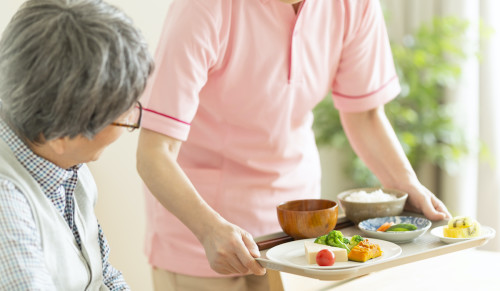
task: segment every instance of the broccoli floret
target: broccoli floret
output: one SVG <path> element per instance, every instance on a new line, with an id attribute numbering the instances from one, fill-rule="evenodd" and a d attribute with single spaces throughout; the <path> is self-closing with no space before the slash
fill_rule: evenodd
<path id="1" fill-rule="evenodd" d="M 365 239 L 359 235 L 354 235 L 351 239 L 348 244 L 349 250 L 353 248 L 354 247 L 359 244 L 359 242 L 363 241 Z"/>
<path id="2" fill-rule="evenodd" d="M 327 235 L 326 240 L 326 244 L 332 246 L 345 249 L 348 251 L 350 250 L 348 246 L 344 241 L 344 237 L 342 233 L 339 231 L 333 230 Z"/>
<path id="3" fill-rule="evenodd" d="M 314 242 L 320 244 L 332 246 L 345 249 L 349 252 L 355 246 L 360 242 L 364 240 L 364 238 L 359 235 L 355 235 L 349 240 L 348 238 L 344 237 L 342 233 L 341 232 L 336 230 L 332 230 L 332 231 L 325 235 L 316 238 Z"/>
<path id="4" fill-rule="evenodd" d="M 314 242 L 315 243 L 326 245 L 327 245 L 326 241 L 327 237 L 327 234 L 324 235 L 316 238 Z"/>

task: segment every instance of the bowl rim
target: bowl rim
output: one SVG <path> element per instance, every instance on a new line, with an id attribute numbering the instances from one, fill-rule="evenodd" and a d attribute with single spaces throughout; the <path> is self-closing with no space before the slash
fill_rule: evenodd
<path id="1" fill-rule="evenodd" d="M 276 207 L 277 210 L 282 211 L 298 212 L 302 212 L 306 211 L 311 212 L 321 211 L 331 209 L 337 208 L 338 210 L 339 204 L 337 201 L 329 199 L 320 198 L 316 199 L 313 198 L 309 199 L 299 199 L 286 201 L 279 203 Z M 282 206 L 293 202 L 298 202 L 301 201 L 325 201 L 332 202 L 335 204 L 331 207 L 315 210 L 297 210 L 283 209 Z"/>
<path id="2" fill-rule="evenodd" d="M 388 203 L 392 203 L 404 201 L 408 198 L 408 193 L 400 190 L 391 188 L 375 187 L 364 187 L 360 188 L 356 188 L 343 191 L 337 195 L 337 199 L 342 203 L 363 204 L 367 204 Z M 360 201 L 348 201 L 344 199 L 354 192 L 358 192 L 362 191 L 369 192 L 373 192 L 377 190 L 382 190 L 384 193 L 398 195 L 395 200 L 383 201 L 362 202 Z"/>

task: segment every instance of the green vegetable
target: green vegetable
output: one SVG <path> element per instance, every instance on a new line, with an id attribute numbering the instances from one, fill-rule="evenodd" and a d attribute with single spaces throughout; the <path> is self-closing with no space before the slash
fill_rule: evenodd
<path id="1" fill-rule="evenodd" d="M 399 223 L 401 224 L 397 224 L 393 225 L 386 230 L 386 232 L 391 231 L 412 231 L 417 229 L 417 227 L 413 224 L 403 223 Z"/>
<path id="2" fill-rule="evenodd" d="M 348 251 L 350 251 L 349 247 L 347 245 L 344 241 L 344 237 L 342 233 L 341 232 L 336 230 L 333 230 L 329 233 L 328 234 L 326 240 L 326 242 L 328 245 L 340 248 L 343 248 L 347 250 Z"/>
<path id="3" fill-rule="evenodd" d="M 319 237 L 315 239 L 314 243 L 316 243 L 326 245 L 328 244 L 326 242 L 327 234 L 324 235 Z"/>
<path id="4" fill-rule="evenodd" d="M 344 237 L 342 233 L 341 232 L 336 230 L 332 230 L 332 231 L 325 235 L 319 237 L 315 239 L 315 243 L 327 245 L 345 249 L 349 252 L 350 251 L 350 247 L 348 246 L 352 243 L 351 242 L 348 238 Z"/>
<path id="5" fill-rule="evenodd" d="M 348 245 L 349 249 L 351 249 L 357 245 L 362 241 L 365 239 L 359 235 L 354 235 L 351 239 Z"/>
<path id="6" fill-rule="evenodd" d="M 348 252 L 360 242 L 365 239 L 359 235 L 354 235 L 350 240 L 342 235 L 341 231 L 333 230 L 325 235 L 317 237 L 314 242 L 320 244 L 346 249 Z"/>

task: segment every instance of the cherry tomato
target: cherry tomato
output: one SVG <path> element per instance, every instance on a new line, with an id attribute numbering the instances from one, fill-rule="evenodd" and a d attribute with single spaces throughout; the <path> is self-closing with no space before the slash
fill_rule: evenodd
<path id="1" fill-rule="evenodd" d="M 316 256 L 316 261 L 319 266 L 332 266 L 335 262 L 335 254 L 331 251 L 327 249 L 323 249 L 319 251 Z"/>

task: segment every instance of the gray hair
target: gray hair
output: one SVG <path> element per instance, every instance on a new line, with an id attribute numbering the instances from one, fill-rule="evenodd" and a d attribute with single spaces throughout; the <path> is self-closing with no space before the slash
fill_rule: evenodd
<path id="1" fill-rule="evenodd" d="M 142 35 L 129 18 L 118 9 L 100 0 L 29 0 L 23 4 L 9 23 L 0 40 L 0 115 L 22 139 L 37 143 L 61 137 L 73 137 L 81 135 L 91 138 L 129 109 L 139 98 L 145 88 L 147 80 L 153 69 L 153 61 Z"/>

